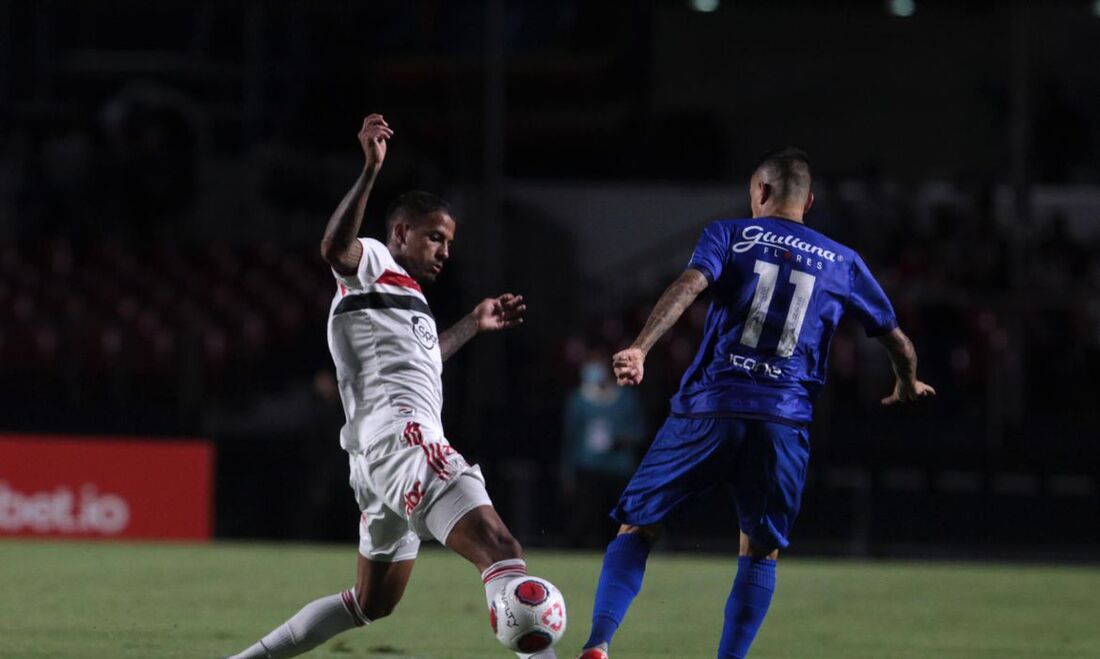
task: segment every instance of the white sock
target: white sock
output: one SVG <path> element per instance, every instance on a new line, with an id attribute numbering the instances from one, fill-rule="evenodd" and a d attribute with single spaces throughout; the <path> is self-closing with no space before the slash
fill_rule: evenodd
<path id="1" fill-rule="evenodd" d="M 492 564 L 481 575 L 485 585 L 487 605 L 491 607 L 491 602 L 507 582 L 514 578 L 527 575 L 526 562 L 522 559 L 508 559 Z M 547 649 L 534 654 L 516 653 L 520 659 L 556 659 L 556 655 L 553 649 Z"/>
<path id="2" fill-rule="evenodd" d="M 487 602 L 487 607 L 491 608 L 492 600 L 506 583 L 513 578 L 527 575 L 526 561 L 517 558 L 499 561 L 491 565 L 481 574 L 485 587 Z"/>
<path id="3" fill-rule="evenodd" d="M 299 655 L 319 645 L 335 635 L 357 626 L 362 626 L 371 622 L 363 615 L 352 588 L 340 593 L 315 600 L 309 603 L 287 621 L 265 636 L 257 643 L 229 659 L 282 659 Z"/>

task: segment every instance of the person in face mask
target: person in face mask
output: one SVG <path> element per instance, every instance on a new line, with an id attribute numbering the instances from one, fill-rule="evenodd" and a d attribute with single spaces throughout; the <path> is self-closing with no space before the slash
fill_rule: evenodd
<path id="1" fill-rule="evenodd" d="M 564 496 L 571 509 L 568 539 L 573 546 L 594 547 L 604 543 L 615 526 L 605 512 L 613 505 L 636 465 L 639 444 L 645 433 L 643 413 L 637 390 L 617 387 L 608 365 L 610 361 L 608 353 L 602 350 L 592 350 L 580 368 L 580 384 L 567 398 L 564 413 L 561 479 Z"/>

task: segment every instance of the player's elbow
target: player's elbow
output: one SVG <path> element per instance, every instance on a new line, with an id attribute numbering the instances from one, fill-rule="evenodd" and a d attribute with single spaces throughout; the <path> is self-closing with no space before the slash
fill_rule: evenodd
<path id="1" fill-rule="evenodd" d="M 358 259 L 352 256 L 352 246 L 342 245 L 327 239 L 322 241 L 320 253 L 323 260 L 327 263 L 337 272 L 344 275 L 355 274 Z"/>
<path id="2" fill-rule="evenodd" d="M 320 247 L 320 252 L 321 258 L 331 266 L 337 265 L 340 261 L 344 250 L 332 241 L 326 238 L 322 240 Z"/>

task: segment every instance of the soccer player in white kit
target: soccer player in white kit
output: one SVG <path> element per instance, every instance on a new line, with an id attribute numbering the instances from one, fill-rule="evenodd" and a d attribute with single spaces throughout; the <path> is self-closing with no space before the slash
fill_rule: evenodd
<path id="1" fill-rule="evenodd" d="M 362 513 L 356 583 L 353 588 L 314 601 L 235 658 L 283 658 L 302 654 L 342 631 L 369 624 L 390 614 L 399 602 L 411 575 L 421 539 L 434 539 L 460 554 L 480 570 L 488 603 L 509 580 L 527 574 L 521 548 L 493 508 L 479 467 L 469 465 L 444 436 L 441 424 L 443 362 L 478 332 L 500 330 L 522 323 L 525 308 L 522 297 L 509 294 L 483 300 L 469 314 L 441 335 L 419 285 L 434 281 L 448 257 L 456 226 L 447 205 L 431 193 L 411 192 L 400 196 L 387 211 L 387 243 L 357 237 L 371 189 L 384 161 L 392 130 L 380 114 L 367 116 L 358 135 L 365 157 L 364 169 L 328 222 L 320 252 L 331 266 L 338 286 L 329 315 L 328 338 L 347 419 L 341 433 L 341 446 L 349 453 L 350 481 Z M 555 658 L 549 649 L 526 657 Z"/>

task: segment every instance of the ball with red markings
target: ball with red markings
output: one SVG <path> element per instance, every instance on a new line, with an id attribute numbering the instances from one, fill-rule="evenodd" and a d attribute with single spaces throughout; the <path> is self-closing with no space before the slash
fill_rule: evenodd
<path id="1" fill-rule="evenodd" d="M 490 608 L 490 622 L 499 641 L 514 652 L 535 653 L 557 644 L 565 631 L 567 619 L 564 599 L 556 587 L 546 580 L 531 575 L 511 579 L 495 597 Z"/>

